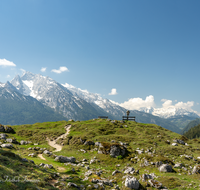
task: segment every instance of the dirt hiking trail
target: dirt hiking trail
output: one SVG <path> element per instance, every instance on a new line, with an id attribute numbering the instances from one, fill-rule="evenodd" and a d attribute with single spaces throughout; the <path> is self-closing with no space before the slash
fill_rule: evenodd
<path id="1" fill-rule="evenodd" d="M 66 127 L 65 125 L 66 133 L 58 137 L 54 140 L 52 141 L 49 139 L 47 139 L 48 143 L 51 147 L 56 148 L 54 149 L 57 149 L 52 152 L 57 152 L 62 150 L 62 145 L 56 144 L 57 141 L 62 138 L 63 139 L 65 139 L 69 133 L 70 131 L 71 125 L 67 125 Z"/>

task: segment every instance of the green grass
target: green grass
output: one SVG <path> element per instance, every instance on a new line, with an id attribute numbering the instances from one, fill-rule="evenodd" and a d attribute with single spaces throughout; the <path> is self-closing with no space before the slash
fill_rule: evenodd
<path id="1" fill-rule="evenodd" d="M 32 144 L 24 145 L 14 145 L 14 150 L 6 149 L 0 150 L 0 158 L 1 162 L 0 169 L 0 181 L 7 175 L 11 178 L 17 176 L 21 176 L 21 179 L 25 175 L 32 179 L 39 179 L 38 183 L 31 182 L 25 183 L 22 182 L 16 183 L 8 181 L 0 183 L 0 189 L 36 189 L 36 187 L 43 189 L 60 189 L 50 185 L 50 181 L 52 180 L 55 173 L 59 172 L 61 177 L 63 176 L 71 177 L 62 182 L 66 186 L 68 182 L 73 182 L 79 185 L 84 185 L 87 187 L 91 182 L 92 178 L 101 178 L 93 173 L 86 182 L 82 180 L 86 171 L 85 167 L 66 165 L 63 163 L 56 162 L 52 156 L 42 155 L 47 159 L 42 161 L 39 157 L 29 158 L 28 153 L 41 153 L 40 151 L 28 150 L 29 147 L 35 147 L 46 148 L 51 151 L 55 150 L 48 145 L 46 139 L 54 139 L 65 133 L 64 126 L 71 124 L 70 133 L 66 139 L 60 139 L 59 142 L 64 144 L 62 151 L 54 153 L 57 155 L 74 156 L 78 162 L 86 158 L 89 162 L 95 156 L 97 161 L 89 166 L 95 170 L 101 169 L 103 172 L 101 177 L 114 180 L 119 185 L 121 189 L 126 190 L 122 182 L 123 172 L 112 177 L 112 172 L 117 169 L 121 171 L 127 166 L 130 166 L 141 172 L 138 174 L 133 174 L 139 181 L 141 174 L 145 174 L 155 173 L 158 178 L 156 179 L 169 189 L 192 189 L 199 184 L 200 174 L 188 175 L 188 171 L 182 169 L 174 168 L 174 172 L 170 173 L 161 173 L 158 168 L 152 165 L 146 166 L 141 166 L 144 162 L 144 158 L 150 162 L 163 161 L 161 162 L 173 164 L 180 162 L 186 167 L 193 166 L 199 162 L 188 159 L 179 156 L 185 154 L 195 157 L 199 156 L 200 140 L 190 140 L 178 134 L 153 124 L 147 124 L 132 122 L 129 121 L 124 123 L 117 121 L 113 123 L 104 119 L 97 119 L 95 120 L 81 121 L 73 122 L 65 121 L 38 123 L 31 125 L 24 125 L 12 126 L 16 133 L 14 134 L 8 134 L 9 138 L 15 138 L 19 141 L 23 140 L 32 141 Z M 109 155 L 102 154 L 98 154 L 94 145 L 83 145 L 79 139 L 90 140 L 95 142 L 100 141 L 108 150 L 112 140 L 116 143 L 120 141 L 128 143 L 127 149 L 128 153 L 123 157 L 114 158 Z M 54 169 L 37 168 L 31 163 L 22 163 L 20 158 L 26 158 L 33 161 L 38 165 L 41 163 L 52 164 Z M 166 143 L 167 139 L 172 143 L 175 138 L 185 140 L 190 146 L 180 146 L 175 147 Z M 153 157 L 146 153 L 138 155 L 136 151 L 137 147 L 144 150 L 151 149 L 156 151 Z M 155 189 L 150 187 L 146 187 L 145 182 L 140 181 L 141 189 Z M 70 170 L 74 167 L 76 171 L 75 174 Z M 86 153 L 81 152 L 80 149 L 86 150 Z M 186 188 L 189 184 L 193 184 L 190 188 Z M 106 189 L 112 189 L 112 188 L 106 185 Z M 16 154 L 18 156 L 13 156 L 12 152 Z M 131 159 L 137 156 L 139 159 Z M 35 143 L 39 143 L 39 145 L 32 145 Z M 118 163 L 121 167 L 117 167 Z"/>

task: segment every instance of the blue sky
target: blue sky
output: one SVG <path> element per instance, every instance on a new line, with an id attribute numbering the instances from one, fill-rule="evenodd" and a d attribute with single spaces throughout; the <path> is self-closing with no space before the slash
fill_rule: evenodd
<path id="1" fill-rule="evenodd" d="M 200 0 L 187 1 L 181 0 L 143 0 L 139 1 L 133 0 L 128 0 L 124 1 L 120 0 L 77 0 L 73 1 L 69 0 L 14 0 L 6 1 L 0 0 L 0 82 L 10 81 L 17 74 L 21 74 L 23 70 L 48 76 L 61 83 L 67 83 L 82 89 L 86 89 L 90 92 L 100 94 L 105 98 L 111 99 L 117 102 L 121 103 L 125 102 L 131 106 L 136 106 L 132 103 L 137 101 L 138 105 L 161 107 L 163 103 L 169 106 L 176 105 L 190 108 L 200 113 L 200 98 L 199 79 L 198 75 L 200 70 L 200 26 L 199 22 L 200 14 Z"/>

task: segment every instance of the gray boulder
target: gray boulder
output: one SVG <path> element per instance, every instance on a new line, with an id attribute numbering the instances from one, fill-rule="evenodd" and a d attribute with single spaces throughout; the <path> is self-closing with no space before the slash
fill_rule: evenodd
<path id="1" fill-rule="evenodd" d="M 155 163 L 156 167 L 158 167 L 162 165 L 163 164 L 162 161 L 159 161 Z"/>
<path id="2" fill-rule="evenodd" d="M 125 186 L 131 189 L 138 190 L 140 185 L 139 182 L 135 177 L 127 176 L 125 180 Z"/>
<path id="3" fill-rule="evenodd" d="M 0 132 L 5 132 L 5 130 L 4 126 L 0 124 Z"/>
<path id="4" fill-rule="evenodd" d="M 46 168 L 51 169 L 53 168 L 53 165 L 49 164 L 46 164 L 42 167 Z"/>
<path id="5" fill-rule="evenodd" d="M 18 143 L 16 139 L 9 138 L 5 140 L 7 141 L 5 142 L 12 143 L 16 143 L 14 144 Z"/>
<path id="6" fill-rule="evenodd" d="M 80 188 L 77 184 L 70 182 L 67 184 L 67 187 L 71 188 L 69 187 L 74 187 L 78 189 L 80 189 Z"/>
<path id="7" fill-rule="evenodd" d="M 13 148 L 13 145 L 11 144 L 2 144 L 1 147 L 4 148 Z"/>
<path id="8" fill-rule="evenodd" d="M 153 179 L 153 176 L 148 174 L 142 174 L 142 180 L 143 182 L 149 179 Z"/>
<path id="9" fill-rule="evenodd" d="M 23 140 L 19 142 L 21 143 L 19 144 L 23 145 L 27 145 L 28 143 L 28 142 Z"/>
<path id="10" fill-rule="evenodd" d="M 174 168 L 182 168 L 183 167 L 182 163 L 176 163 L 174 166 Z"/>
<path id="11" fill-rule="evenodd" d="M 15 133 L 15 132 L 12 127 L 6 126 L 5 124 L 4 128 L 6 133 Z"/>
<path id="12" fill-rule="evenodd" d="M 99 142 L 95 142 L 95 146 L 101 146 L 101 143 Z"/>
<path id="13" fill-rule="evenodd" d="M 122 173 L 118 170 L 115 170 L 112 174 L 112 176 L 116 175 L 118 173 Z"/>
<path id="14" fill-rule="evenodd" d="M 112 145 L 110 149 L 110 156 L 115 157 L 120 156 L 118 155 L 124 156 L 126 153 L 126 148 L 122 146 L 121 147 L 117 145 Z"/>
<path id="15" fill-rule="evenodd" d="M 135 169 L 133 167 L 129 167 L 123 172 L 126 174 L 131 174 L 135 173 Z"/>
<path id="16" fill-rule="evenodd" d="M 27 156 L 33 157 L 36 157 L 37 156 L 36 153 L 32 153 Z"/>
<path id="17" fill-rule="evenodd" d="M 0 135 L 0 139 L 4 139 L 5 140 L 7 136 L 8 135 L 3 133 L 1 134 Z"/>
<path id="18" fill-rule="evenodd" d="M 62 163 L 70 162 L 73 163 L 77 160 L 76 159 L 75 157 L 67 157 L 61 156 L 57 156 L 55 159 L 55 161 L 58 161 Z"/>
<path id="19" fill-rule="evenodd" d="M 176 140 L 172 140 L 176 143 L 180 143 L 179 144 L 185 145 L 185 142 L 179 139 L 174 139 Z"/>
<path id="20" fill-rule="evenodd" d="M 42 153 L 49 155 L 53 154 L 49 151 L 47 150 L 46 150 Z"/>
<path id="21" fill-rule="evenodd" d="M 20 161 L 24 162 L 28 162 L 29 161 L 25 158 L 21 158 L 23 159 Z"/>
<path id="22" fill-rule="evenodd" d="M 162 187 L 162 183 L 159 182 L 155 180 L 151 179 L 149 180 L 148 181 L 151 187 L 153 187 L 159 189 Z"/>
<path id="23" fill-rule="evenodd" d="M 171 165 L 166 164 L 162 164 L 159 168 L 159 171 L 162 172 L 172 172 L 173 170 Z"/>
<path id="24" fill-rule="evenodd" d="M 192 171 L 192 174 L 200 174 L 200 165 L 195 165 Z"/>

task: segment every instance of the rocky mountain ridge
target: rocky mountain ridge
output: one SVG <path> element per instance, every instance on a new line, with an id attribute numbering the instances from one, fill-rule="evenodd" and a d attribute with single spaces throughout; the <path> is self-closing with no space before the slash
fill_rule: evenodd
<path id="1" fill-rule="evenodd" d="M 107 116 L 111 119 L 116 119 L 121 120 L 123 115 L 126 115 L 126 109 L 118 105 L 114 101 L 107 99 L 103 98 L 98 94 L 91 93 L 85 90 L 82 90 L 66 83 L 67 84 L 60 84 L 54 80 L 46 76 L 43 76 L 39 74 L 34 74 L 29 72 L 25 72 L 22 76 L 16 76 L 12 81 L 5 84 L 0 84 L 2 89 L 7 85 L 11 89 L 19 93 L 25 97 L 31 97 L 43 104 L 45 106 L 49 107 L 55 111 L 62 115 L 67 119 L 82 120 L 86 120 L 99 117 L 97 116 Z M 166 119 L 155 116 L 149 113 L 145 113 L 141 111 L 135 110 L 131 110 L 131 115 L 136 116 L 136 121 L 146 123 L 154 123 L 160 125 L 165 128 L 179 133 L 180 131 L 179 127 L 174 123 Z"/>

